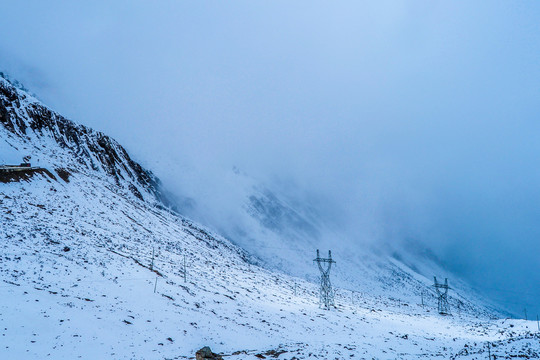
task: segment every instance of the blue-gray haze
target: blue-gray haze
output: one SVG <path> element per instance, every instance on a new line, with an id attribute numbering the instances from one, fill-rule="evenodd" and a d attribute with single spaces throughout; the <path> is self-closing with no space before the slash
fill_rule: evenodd
<path id="1" fill-rule="evenodd" d="M 540 140 L 540 3 L 533 1 L 173 1 L 86 1 L 0 1 L 0 66 L 62 114 L 114 136 L 145 165 L 155 171 L 173 191 L 179 188 L 215 214 L 233 214 L 237 205 L 221 175 L 235 166 L 261 181 L 316 197 L 324 217 L 341 224 L 353 245 L 413 239 L 428 245 L 454 272 L 486 290 L 520 314 L 525 306 L 533 315 L 540 311 L 535 302 L 540 293 Z"/>

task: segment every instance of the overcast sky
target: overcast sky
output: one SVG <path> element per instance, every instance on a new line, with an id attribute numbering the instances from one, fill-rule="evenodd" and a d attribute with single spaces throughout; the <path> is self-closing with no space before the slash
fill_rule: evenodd
<path id="1" fill-rule="evenodd" d="M 72 119 L 113 136 L 172 189 L 206 203 L 218 213 L 234 206 L 212 195 L 228 192 L 220 176 L 235 165 L 258 180 L 275 185 L 295 184 L 294 189 L 326 199 L 326 218 L 338 218 L 359 245 L 367 241 L 395 241 L 411 237 L 430 245 L 455 272 L 490 289 L 520 312 L 540 291 L 536 286 L 540 281 L 540 106 L 540 3 L 533 1 L 307 1 L 95 1 L 84 4 L 70 1 L 0 1 L 0 68 L 21 81 L 48 105 Z M 523 301 L 523 291 L 532 294 Z"/>

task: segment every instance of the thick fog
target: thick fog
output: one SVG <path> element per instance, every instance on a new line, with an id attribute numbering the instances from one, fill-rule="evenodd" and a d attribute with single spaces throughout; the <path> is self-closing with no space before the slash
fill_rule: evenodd
<path id="1" fill-rule="evenodd" d="M 412 239 L 430 247 L 450 270 L 510 306 L 518 316 L 526 306 L 532 315 L 540 311 L 534 300 L 540 293 L 540 140 L 540 4 L 536 2 L 404 1 L 342 2 L 290 1 L 178 2 L 94 1 L 84 5 L 73 2 L 1 2 L 0 68 L 23 83 L 47 104 L 68 117 L 115 137 L 144 165 L 153 170 L 176 196 L 189 196 L 206 211 L 209 222 L 234 222 L 239 199 L 227 175 L 234 166 L 258 181 L 316 206 L 324 219 L 343 230 L 344 240 L 357 247 L 380 243 L 399 244 Z"/>

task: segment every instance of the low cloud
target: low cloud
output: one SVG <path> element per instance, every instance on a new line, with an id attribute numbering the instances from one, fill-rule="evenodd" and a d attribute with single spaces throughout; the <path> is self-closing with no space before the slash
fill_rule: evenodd
<path id="1" fill-rule="evenodd" d="M 238 218 L 243 196 L 228 177 L 233 165 L 277 192 L 288 192 L 287 197 L 313 206 L 325 221 L 342 230 L 351 246 L 382 242 L 392 244 L 411 238 L 433 249 L 450 269 L 491 292 L 514 309 L 522 309 L 537 294 L 531 285 L 539 281 L 538 240 L 540 225 L 538 156 L 540 152 L 537 98 L 539 41 L 537 27 L 538 4 L 531 3 L 517 7 L 502 3 L 487 8 L 466 2 L 441 3 L 425 2 L 379 2 L 375 4 L 291 2 L 217 4 L 187 3 L 151 4 L 143 2 L 94 2 L 90 5 L 58 5 L 36 1 L 22 5 L 16 2 L 1 4 L 4 36 L 0 37 L 0 66 L 25 83 L 47 103 L 65 115 L 116 137 L 147 167 L 155 170 L 172 192 L 197 203 L 212 224 L 231 224 Z M 519 300 L 510 291 L 533 294 Z"/>

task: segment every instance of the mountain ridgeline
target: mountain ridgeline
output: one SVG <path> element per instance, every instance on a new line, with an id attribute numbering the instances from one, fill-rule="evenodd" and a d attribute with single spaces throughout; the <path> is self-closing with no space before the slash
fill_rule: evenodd
<path id="1" fill-rule="evenodd" d="M 76 171 L 82 167 L 94 171 L 102 171 L 113 179 L 117 185 L 128 188 L 134 196 L 140 199 L 146 198 L 143 194 L 148 194 L 152 196 L 159 202 L 167 205 L 167 201 L 160 191 L 160 183 L 159 179 L 132 159 L 127 152 L 117 141 L 106 135 L 83 125 L 77 124 L 46 107 L 22 88 L 18 87 L 16 82 L 12 82 L 0 72 L 0 123 L 8 132 L 8 136 L 17 138 L 27 145 L 25 152 L 33 153 L 32 149 L 48 138 L 54 140 L 66 153 L 57 164 L 52 164 L 58 172 Z"/>

